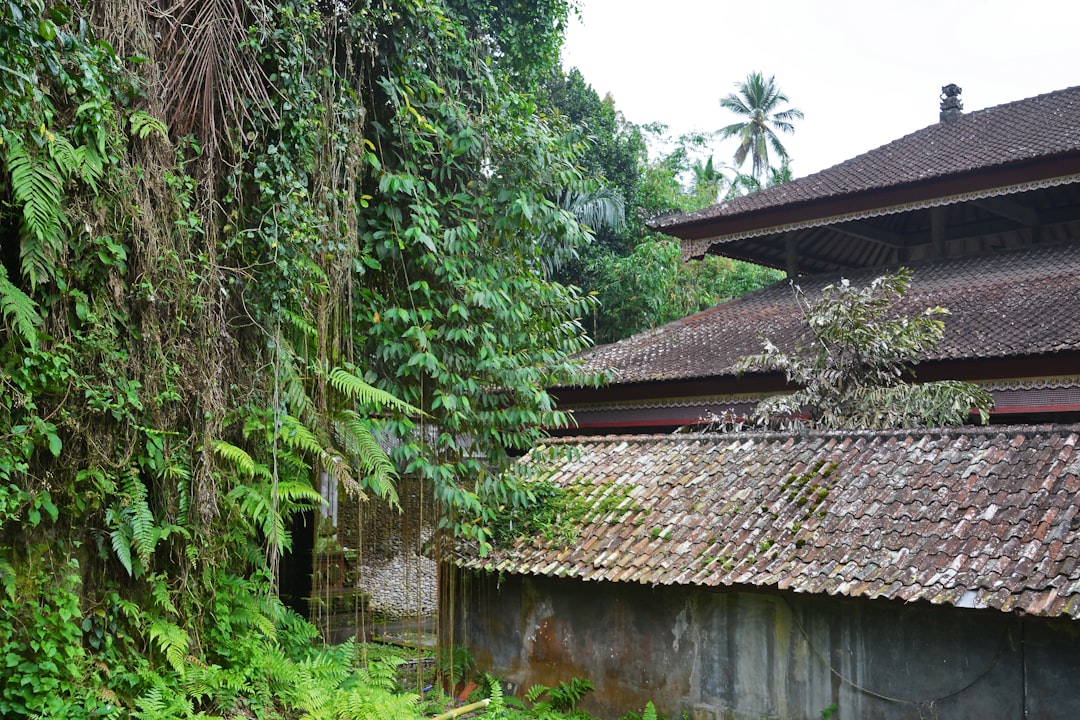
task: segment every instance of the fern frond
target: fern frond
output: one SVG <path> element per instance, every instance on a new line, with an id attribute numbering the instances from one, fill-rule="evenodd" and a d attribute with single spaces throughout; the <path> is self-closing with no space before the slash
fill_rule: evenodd
<path id="1" fill-rule="evenodd" d="M 16 586 L 15 571 L 12 565 L 4 558 L 0 558 L 0 586 L 2 586 L 4 593 L 10 601 L 14 601 L 16 596 Z"/>
<path id="2" fill-rule="evenodd" d="M 133 562 L 130 533 L 130 529 L 125 525 L 121 525 L 111 530 L 109 534 L 112 548 L 118 560 L 130 576 L 136 576 L 141 573 L 136 574 Z"/>
<path id="3" fill-rule="evenodd" d="M 284 415 L 281 419 L 281 439 L 290 448 L 310 453 L 320 457 L 327 453 L 314 433 L 310 430 L 298 419 L 290 415 Z"/>
<path id="4" fill-rule="evenodd" d="M 77 172 L 82 162 L 82 158 L 70 141 L 62 135 L 54 135 L 51 142 L 46 145 L 48 155 L 53 161 L 60 177 L 66 178 Z"/>
<path id="5" fill-rule="evenodd" d="M 326 373 L 321 368 L 315 367 L 315 371 L 325 375 L 335 389 L 340 393 L 366 407 L 373 407 L 377 410 L 387 407 L 401 411 L 410 416 L 425 415 L 423 411 L 397 398 L 392 394 L 370 385 L 348 370 L 341 368 L 335 368 Z"/>
<path id="6" fill-rule="evenodd" d="M 280 364 L 279 369 L 282 391 L 286 407 L 291 414 L 300 418 L 308 418 L 314 414 L 314 406 L 307 390 L 305 383 L 306 378 L 300 373 L 295 361 L 296 357 L 289 342 L 280 336 L 275 340 L 284 348 L 289 351 L 280 354 Z"/>
<path id="7" fill-rule="evenodd" d="M 95 149 L 89 146 L 80 146 L 74 149 L 74 155 L 77 162 L 75 172 L 81 181 L 85 183 L 95 192 L 97 191 L 97 184 L 104 175 L 104 161 Z"/>
<path id="8" fill-rule="evenodd" d="M 23 223 L 28 233 L 21 247 L 21 257 L 24 272 L 35 287 L 49 278 L 52 273 L 52 261 L 58 247 L 60 234 L 64 221 L 62 206 L 62 176 L 51 156 L 33 157 L 22 143 L 12 142 L 7 154 L 7 164 L 11 179 L 11 186 L 16 202 L 23 207 Z"/>
<path id="9" fill-rule="evenodd" d="M 317 490 L 302 482 L 281 480 L 278 485 L 277 490 L 279 501 L 289 511 L 317 508 L 323 504 L 324 500 Z"/>
<path id="10" fill-rule="evenodd" d="M 132 530 L 131 537 L 135 549 L 144 567 L 149 566 L 149 560 L 160 538 L 160 533 L 155 525 L 154 518 L 148 504 L 147 491 L 140 478 L 134 473 L 129 473 L 124 477 L 123 489 L 128 495 L 129 509 L 124 514 Z"/>
<path id="11" fill-rule="evenodd" d="M 134 701 L 137 709 L 131 712 L 131 717 L 137 720 L 163 720 L 167 718 L 190 718 L 194 711 L 190 700 L 176 693 L 171 688 L 167 689 L 159 685 L 150 689 Z M 159 678 L 158 682 L 163 682 Z"/>
<path id="12" fill-rule="evenodd" d="M 309 338 L 313 338 L 317 337 L 318 333 L 317 329 L 306 318 L 299 314 L 286 309 L 283 313 L 291 326 L 305 336 Z"/>
<path id="13" fill-rule="evenodd" d="M 156 618 L 151 620 L 148 633 L 152 641 L 156 643 L 158 649 L 165 657 L 169 665 L 180 675 L 184 675 L 185 659 L 190 643 L 190 638 L 185 630 L 176 625 L 160 619 Z"/>
<path id="14" fill-rule="evenodd" d="M 37 348 L 38 328 L 44 323 L 38 311 L 36 303 L 20 289 L 9 281 L 5 268 L 0 264 L 0 316 L 6 321 L 10 319 L 12 329 L 25 340 L 29 343 L 32 348 Z"/>
<path id="15" fill-rule="evenodd" d="M 268 493 L 262 488 L 258 488 L 245 485 L 238 485 L 226 496 L 237 503 L 242 517 L 252 525 L 260 530 L 268 543 L 280 551 L 284 550 L 287 543 L 287 537 L 284 518 L 280 512 L 274 508 Z"/>
<path id="16" fill-rule="evenodd" d="M 213 449 L 214 455 L 226 461 L 230 464 L 239 472 L 241 476 L 248 478 L 253 478 L 256 473 L 256 464 L 252 457 L 244 450 L 223 440 L 215 440 L 213 444 Z"/>
<path id="17" fill-rule="evenodd" d="M 354 411 L 344 411 L 335 420 L 333 425 L 338 438 L 342 441 L 351 457 L 355 460 L 363 477 L 363 484 L 374 491 L 379 497 L 389 502 L 394 507 L 400 510 L 400 503 L 393 481 L 397 476 L 396 470 L 392 462 L 375 438 L 364 418 Z"/>
<path id="18" fill-rule="evenodd" d="M 168 138 L 168 129 L 165 122 L 160 119 L 140 110 L 134 110 L 128 118 L 132 135 L 144 139 L 154 132 L 164 138 Z"/>

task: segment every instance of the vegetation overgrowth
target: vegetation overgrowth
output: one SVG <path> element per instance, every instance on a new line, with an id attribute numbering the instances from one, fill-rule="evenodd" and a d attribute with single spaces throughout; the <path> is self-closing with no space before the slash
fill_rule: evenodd
<path id="1" fill-rule="evenodd" d="M 529 504 L 531 493 L 501 470 L 549 428 L 567 424 L 546 388 L 602 381 L 574 362 L 598 313 L 596 296 L 562 275 L 598 235 L 564 200 L 602 191 L 605 183 L 585 168 L 596 139 L 547 99 L 570 3 L 564 0 L 267 1 L 5 0 L 0 6 L 0 533 L 0 712 L 11 718 L 408 718 L 429 709 L 419 691 L 403 692 L 393 670 L 400 659 L 360 643 L 326 648 L 312 625 L 277 599 L 278 572 L 291 547 L 290 519 L 300 512 L 317 519 L 333 484 L 357 501 L 397 503 L 394 479 L 401 471 L 423 479 L 437 500 L 443 531 L 489 547 L 496 510 Z M 651 302 L 635 322 L 654 322 L 662 302 Z M 629 254 L 639 238 L 629 235 L 619 253 Z M 634 179 L 638 155 L 622 175 Z"/>
<path id="2" fill-rule="evenodd" d="M 906 315 L 895 307 L 911 287 L 911 271 L 903 267 L 894 273 L 879 276 L 863 287 L 854 287 L 846 280 L 825 286 L 818 297 L 810 298 L 796 285 L 792 285 L 796 301 L 803 314 L 804 331 L 792 351 L 784 351 L 765 337 L 763 353 L 739 358 L 736 371 L 782 371 L 788 383 L 798 388 L 793 392 L 761 400 L 750 419 L 758 425 L 797 429 L 807 426 L 824 429 L 878 429 L 957 426 L 970 422 L 974 414 L 980 424 L 987 424 L 994 400 L 987 390 L 972 383 L 950 380 L 916 383 L 914 366 L 943 339 L 947 309 L 933 306 L 915 315 Z M 718 418 L 720 427 L 727 429 L 731 419 Z"/>

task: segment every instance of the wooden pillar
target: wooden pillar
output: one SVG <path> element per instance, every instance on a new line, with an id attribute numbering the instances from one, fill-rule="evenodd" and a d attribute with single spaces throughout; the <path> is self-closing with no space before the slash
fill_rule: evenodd
<path id="1" fill-rule="evenodd" d="M 789 232 L 784 235 L 785 245 L 786 267 L 787 278 L 790 280 L 796 279 L 798 275 L 798 264 L 797 241 L 796 232 Z"/>
<path id="2" fill-rule="evenodd" d="M 946 255 L 946 227 L 945 216 L 946 208 L 942 206 L 937 206 L 930 209 L 930 221 L 932 252 L 932 257 L 937 258 L 944 258 Z"/>

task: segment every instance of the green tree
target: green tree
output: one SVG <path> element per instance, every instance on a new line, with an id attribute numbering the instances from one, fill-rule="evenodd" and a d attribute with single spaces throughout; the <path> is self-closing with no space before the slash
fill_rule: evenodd
<path id="1" fill-rule="evenodd" d="M 779 371 L 800 390 L 763 401 L 755 410 L 755 418 L 763 423 L 806 424 L 822 428 L 877 428 L 950 426 L 966 423 L 974 410 L 985 424 L 993 401 L 988 393 L 975 385 L 954 380 L 915 384 L 913 366 L 942 339 L 945 327 L 941 318 L 949 313 L 942 307 L 932 307 L 915 316 L 897 315 L 895 305 L 910 288 L 910 271 L 902 268 L 895 274 L 878 277 L 864 288 L 855 288 L 846 281 L 824 287 L 820 298 L 810 299 L 796 286 L 794 295 L 804 315 L 805 333 L 791 352 L 784 352 L 766 338 L 763 353 L 739 359 L 737 371 Z"/>
<path id="2" fill-rule="evenodd" d="M 442 16 L 430 7 L 404 8 L 375 34 L 378 50 L 364 57 L 364 75 L 371 78 L 360 97 L 369 112 L 364 160 L 370 171 L 360 182 L 357 192 L 370 198 L 358 212 L 356 228 L 364 260 L 354 291 L 352 325 L 372 382 L 429 414 L 422 426 L 402 417 L 389 418 L 383 428 L 400 441 L 392 452 L 399 466 L 429 482 L 449 531 L 486 543 L 487 527 L 499 507 L 524 502 L 526 495 L 499 479 L 512 454 L 530 449 L 546 428 L 568 423 L 545 388 L 592 381 L 569 357 L 589 344 L 582 322 L 591 312 L 593 300 L 579 289 L 552 279 L 550 271 L 572 256 L 589 238 L 567 199 L 596 188 L 584 180 L 576 158 L 582 147 L 580 131 L 556 117 L 538 111 L 536 96 L 516 84 L 521 68 L 502 66 L 499 49 L 482 40 L 492 28 L 471 18 L 488 16 L 482 3 L 477 13 L 453 8 Z M 545 25 L 523 22 L 514 41 L 524 48 L 555 41 Z M 558 55 L 539 51 L 537 63 Z"/>
<path id="3" fill-rule="evenodd" d="M 751 175 L 758 180 L 763 180 L 770 165 L 769 154 L 770 147 L 781 162 L 789 157 L 776 132 L 794 133 L 793 120 L 803 119 L 803 113 L 799 109 L 782 107 L 790 100 L 776 85 L 774 76 L 765 77 L 759 72 L 751 72 L 744 81 L 736 83 L 737 92 L 729 94 L 720 100 L 721 106 L 739 117 L 738 121 L 722 128 L 720 134 L 722 138 L 736 137 L 739 143 L 734 155 L 735 167 L 741 167 L 749 156 L 752 162 Z"/>

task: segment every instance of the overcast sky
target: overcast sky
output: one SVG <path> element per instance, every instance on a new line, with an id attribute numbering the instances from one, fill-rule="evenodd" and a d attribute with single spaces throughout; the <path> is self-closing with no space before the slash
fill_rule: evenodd
<path id="1" fill-rule="evenodd" d="M 1080 3 L 1075 0 L 904 0 L 766 0 L 759 2 L 727 2 L 719 0 L 580 0 L 580 20 L 571 19 L 563 54 L 564 67 L 577 67 L 601 97 L 610 92 L 617 108 L 633 123 L 664 122 L 676 135 L 693 130 L 715 130 L 735 120 L 718 103 L 752 70 L 774 75 L 778 85 L 805 115 L 792 136 L 782 136 L 800 178 L 937 122 L 941 87 L 951 82 L 961 86 L 965 113 L 1080 83 Z M 717 160 L 729 161 L 734 148 L 732 142 L 718 145 Z"/>

